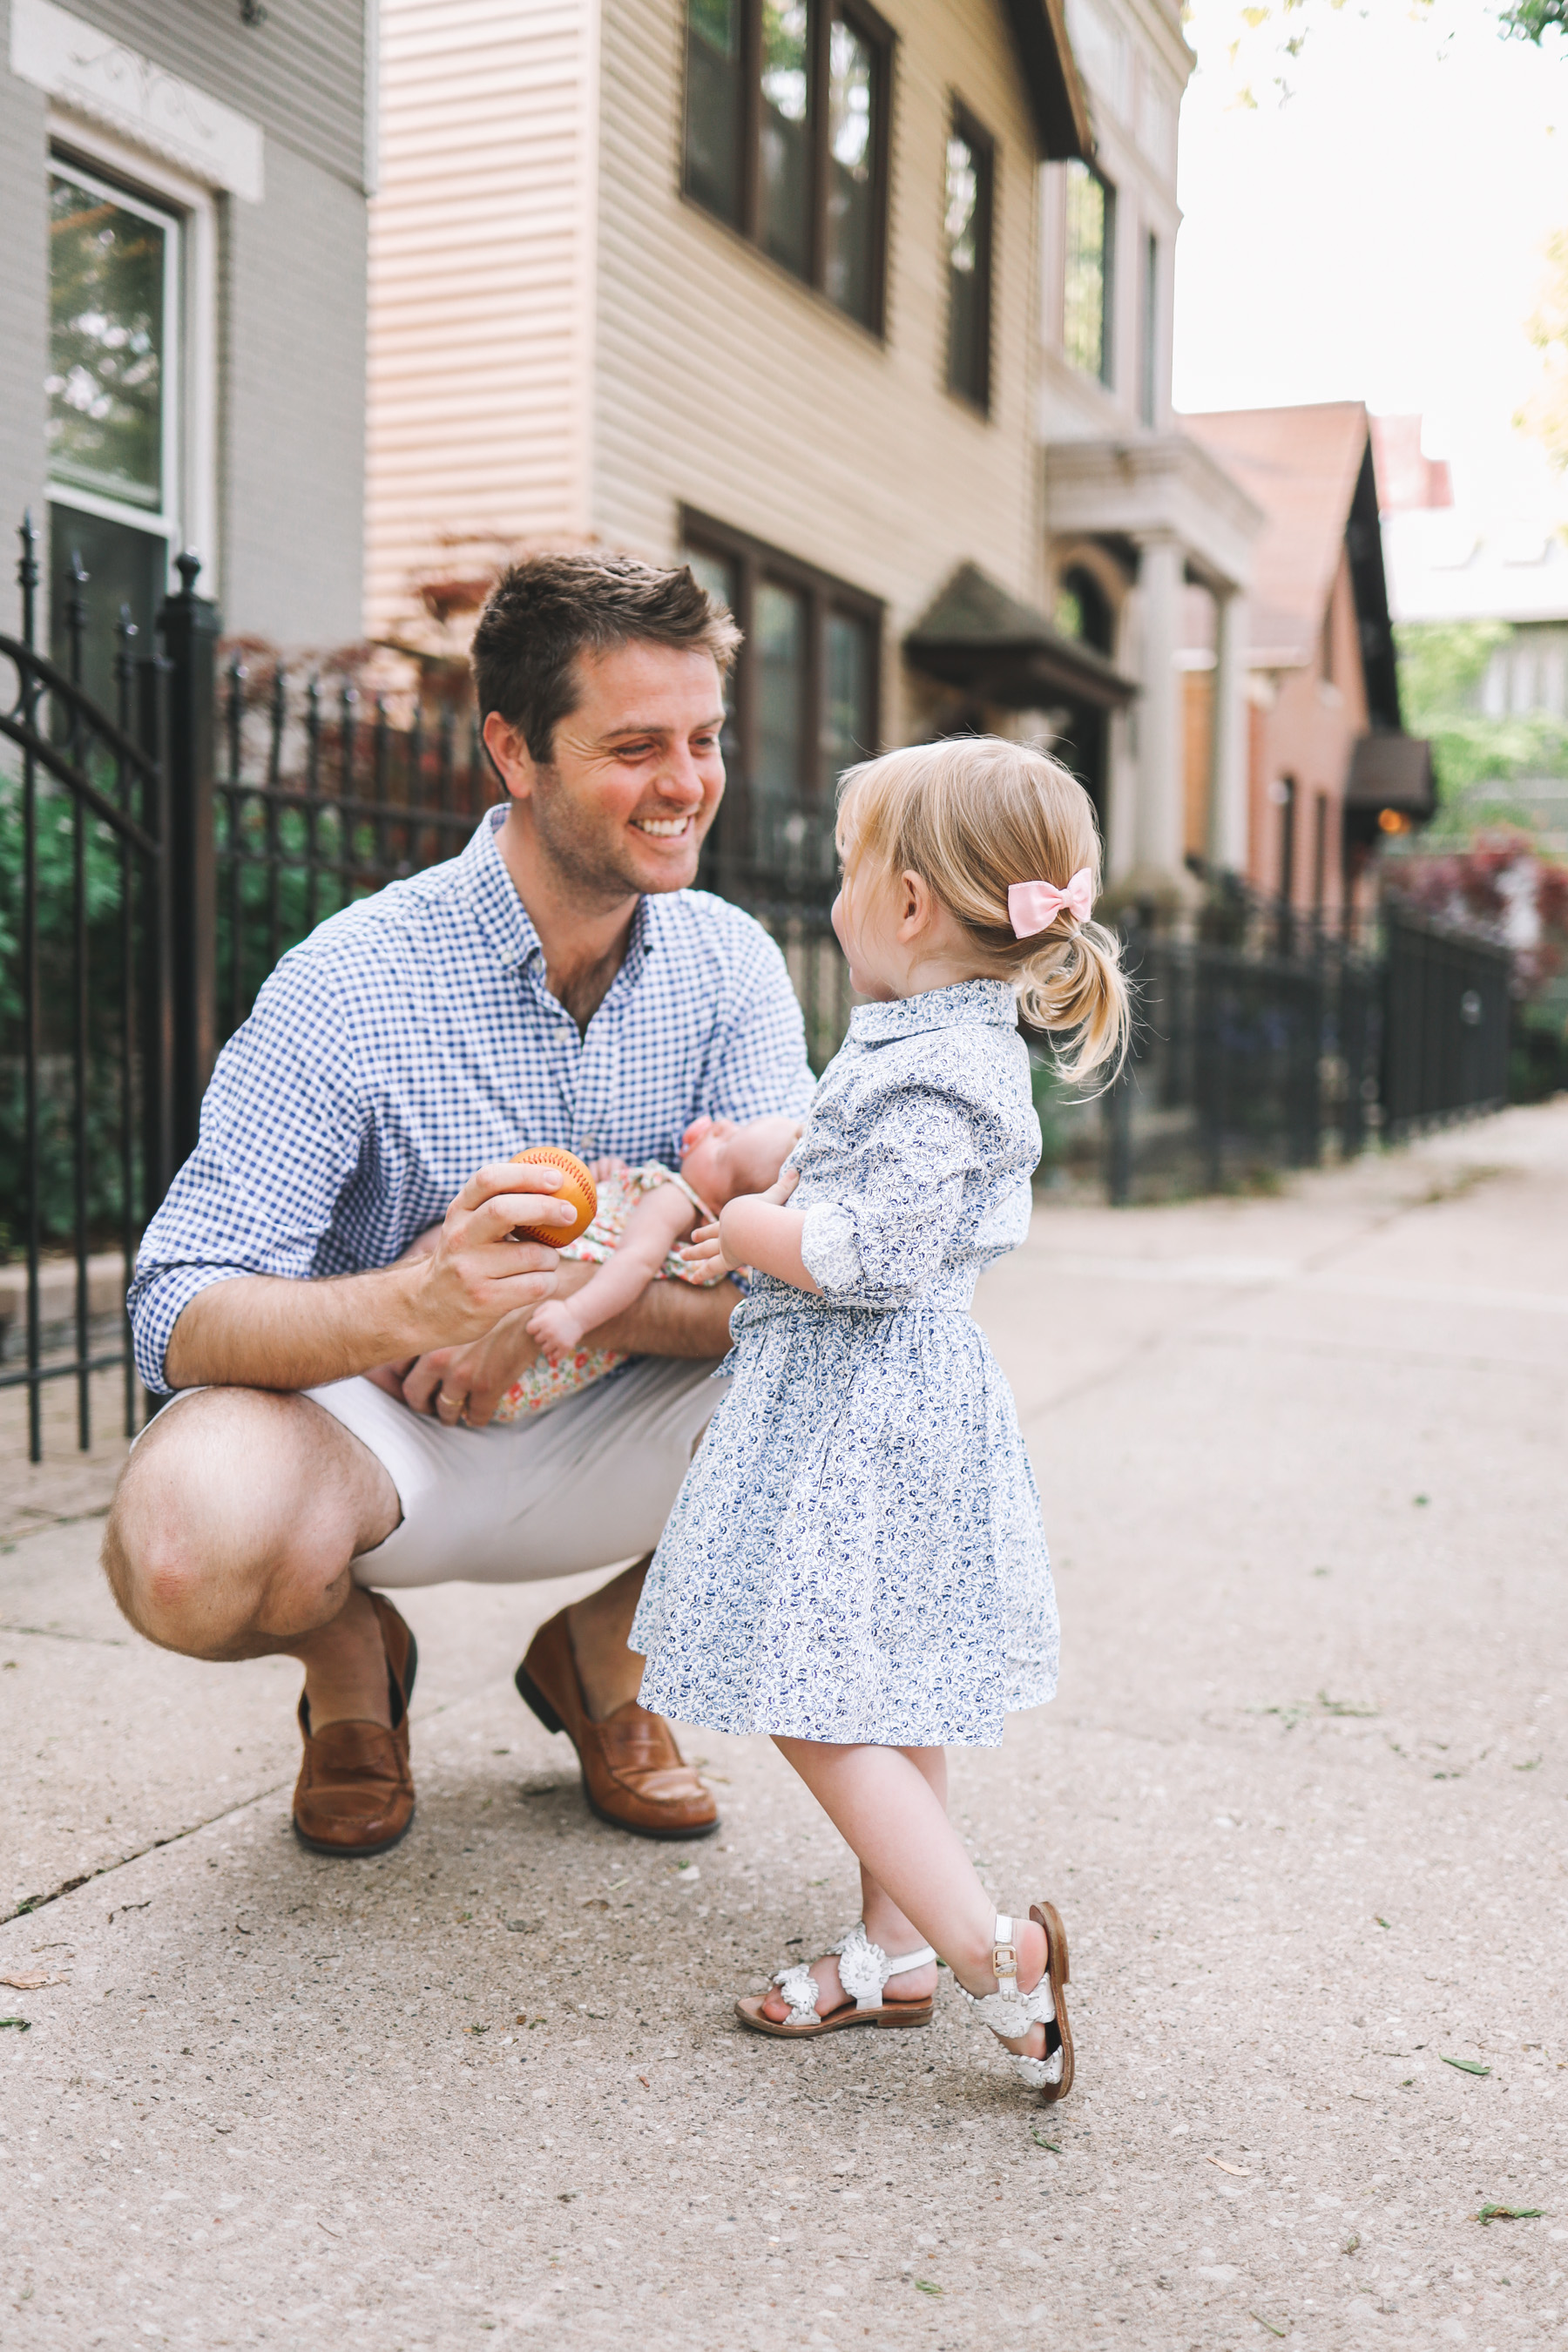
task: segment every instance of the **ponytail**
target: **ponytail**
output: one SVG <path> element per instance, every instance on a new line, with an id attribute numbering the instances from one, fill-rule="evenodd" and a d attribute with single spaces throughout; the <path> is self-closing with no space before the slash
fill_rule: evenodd
<path id="1" fill-rule="evenodd" d="M 1125 1062 L 1130 1042 L 1131 1018 L 1130 994 L 1117 935 L 1098 922 L 1088 921 L 1033 950 L 1016 969 L 1019 1007 L 1026 1023 L 1046 1032 L 1076 1032 L 1072 1051 L 1053 1054 L 1058 1076 L 1076 1084 L 1110 1063 L 1106 1084 L 1113 1082 Z"/>

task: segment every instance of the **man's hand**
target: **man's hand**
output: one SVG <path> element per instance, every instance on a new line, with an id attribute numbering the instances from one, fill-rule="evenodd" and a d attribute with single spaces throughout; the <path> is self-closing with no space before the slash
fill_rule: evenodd
<path id="1" fill-rule="evenodd" d="M 199 1292 L 179 1317 L 166 1353 L 167 1376 L 175 1389 L 205 1384 L 302 1390 L 485 1339 L 505 1318 L 525 1315 L 554 1291 L 558 1261 L 554 1249 L 510 1238 L 520 1223 L 571 1225 L 574 1212 L 553 1194 L 559 1175 L 545 1165 L 500 1162 L 479 1170 L 454 1200 L 433 1243 L 390 1267 L 362 1275 L 313 1281 L 256 1276 L 224 1280 Z"/>

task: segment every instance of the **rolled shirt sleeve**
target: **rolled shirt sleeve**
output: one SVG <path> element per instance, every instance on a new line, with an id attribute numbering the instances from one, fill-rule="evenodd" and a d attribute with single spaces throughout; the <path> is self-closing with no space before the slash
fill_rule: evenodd
<path id="1" fill-rule="evenodd" d="M 353 1066 L 350 1024 L 307 946 L 286 957 L 266 983 L 248 1020 L 223 1049 L 203 1105 L 198 1142 L 144 1233 L 128 1299 L 137 1372 L 150 1391 L 168 1392 L 165 1353 L 178 1318 L 192 1299 L 210 1285 L 250 1274 L 302 1278 L 325 1271 L 320 1256 L 342 1193 L 359 1163 L 368 1123 Z"/>

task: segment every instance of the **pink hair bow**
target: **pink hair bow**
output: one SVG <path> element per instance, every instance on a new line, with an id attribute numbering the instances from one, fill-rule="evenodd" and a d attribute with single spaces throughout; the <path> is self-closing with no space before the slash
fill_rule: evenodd
<path id="1" fill-rule="evenodd" d="M 1076 873 L 1064 889 L 1040 879 L 1009 886 L 1007 896 L 1008 915 L 1016 936 L 1021 940 L 1046 930 L 1064 910 L 1081 922 L 1089 919 L 1094 902 L 1091 871 L 1086 868 Z"/>

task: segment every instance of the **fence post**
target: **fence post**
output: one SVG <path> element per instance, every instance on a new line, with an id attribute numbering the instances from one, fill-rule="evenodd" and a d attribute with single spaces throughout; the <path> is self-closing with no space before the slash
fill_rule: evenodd
<path id="1" fill-rule="evenodd" d="M 216 646 L 221 625 L 216 605 L 195 591 L 201 561 L 187 551 L 176 559 L 182 587 L 165 600 L 156 621 L 169 667 L 167 754 L 169 841 L 168 887 L 173 998 L 172 1067 L 169 1073 L 173 1160 L 177 1168 L 195 1147 L 201 1102 L 216 1055 Z"/>

